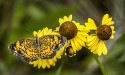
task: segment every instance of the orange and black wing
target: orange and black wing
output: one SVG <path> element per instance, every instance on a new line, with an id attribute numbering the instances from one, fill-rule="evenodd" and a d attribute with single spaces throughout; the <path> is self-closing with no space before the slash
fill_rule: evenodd
<path id="1" fill-rule="evenodd" d="M 13 55 L 14 55 L 21 58 L 27 62 L 31 62 L 36 60 L 39 59 L 38 54 L 39 50 L 38 52 L 38 45 L 36 43 L 36 38 L 30 38 L 26 39 L 23 39 L 13 43 L 9 46 L 9 48 Z"/>
<path id="2" fill-rule="evenodd" d="M 56 52 L 62 48 L 65 44 L 67 40 L 66 37 L 62 36 L 54 35 L 45 35 L 47 36 L 43 36 L 39 38 L 38 37 L 34 38 L 23 39 L 13 43 L 9 46 L 9 48 L 13 55 L 17 56 L 28 62 L 31 62 L 39 59 L 40 58 L 45 59 L 49 59 L 53 58 L 56 54 Z"/>
<path id="3" fill-rule="evenodd" d="M 44 36 L 40 38 L 39 39 L 40 49 L 39 53 L 39 57 L 43 59 L 49 59 L 53 58 L 56 54 L 56 52 L 62 48 L 66 43 L 67 40 L 66 37 L 57 35 L 47 35 L 45 36 Z"/>

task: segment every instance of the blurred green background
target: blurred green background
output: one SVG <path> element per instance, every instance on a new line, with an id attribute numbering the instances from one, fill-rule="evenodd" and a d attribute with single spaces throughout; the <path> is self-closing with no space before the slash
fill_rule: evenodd
<path id="1" fill-rule="evenodd" d="M 84 48 L 80 51 L 79 51 L 75 57 L 70 58 L 66 56 L 62 56 L 62 59 L 57 60 L 56 66 L 52 67 L 49 69 L 38 69 L 37 67 L 33 67 L 33 65 L 30 65 L 22 60 L 11 54 L 11 53 L 8 48 L 8 45 L 14 42 L 23 38 L 28 38 L 33 36 L 32 32 L 43 28 L 44 27 L 48 27 L 54 29 L 59 25 L 58 20 L 60 17 L 67 16 L 70 14 L 73 14 L 73 19 L 83 24 L 87 21 L 88 17 L 92 17 L 99 26 L 103 15 L 107 13 L 112 17 L 115 22 L 115 28 L 116 32 L 115 37 L 113 40 L 108 40 L 107 42 L 108 54 L 105 56 L 102 55 L 100 58 L 109 74 L 110 75 L 125 75 L 125 0 L 0 0 L 0 75 L 102 75 L 102 73 L 100 69 L 92 56 L 92 54 L 88 50 Z"/>

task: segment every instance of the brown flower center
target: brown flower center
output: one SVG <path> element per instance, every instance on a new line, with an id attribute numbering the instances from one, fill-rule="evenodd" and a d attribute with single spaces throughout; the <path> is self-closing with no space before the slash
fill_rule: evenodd
<path id="1" fill-rule="evenodd" d="M 60 34 L 66 37 L 68 40 L 74 38 L 77 33 L 77 29 L 76 25 L 72 22 L 71 21 L 67 21 L 63 23 L 62 24 L 59 29 Z"/>
<path id="2" fill-rule="evenodd" d="M 103 40 L 107 40 L 111 37 L 112 33 L 112 28 L 111 30 L 110 26 L 106 25 L 102 25 L 98 27 L 97 28 L 97 35 L 99 39 Z"/>

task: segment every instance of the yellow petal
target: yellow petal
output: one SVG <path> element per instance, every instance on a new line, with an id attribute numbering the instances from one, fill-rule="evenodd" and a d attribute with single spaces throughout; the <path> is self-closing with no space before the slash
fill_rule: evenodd
<path id="1" fill-rule="evenodd" d="M 42 64 L 43 62 L 42 67 L 44 69 L 45 69 L 47 65 L 46 63 L 47 63 L 46 59 L 41 60 L 43 61 Z"/>
<path id="2" fill-rule="evenodd" d="M 99 44 L 93 44 L 93 45 L 89 47 L 90 51 L 94 53 L 98 51 L 96 50 L 98 46 L 97 45 Z"/>
<path id="3" fill-rule="evenodd" d="M 39 69 L 42 65 L 42 60 L 40 58 L 38 61 L 38 67 Z"/>
<path id="4" fill-rule="evenodd" d="M 114 26 L 110 26 L 112 30 L 114 30 Z"/>
<path id="5" fill-rule="evenodd" d="M 86 30 L 84 26 L 75 24 L 77 26 L 77 30 L 81 31 L 85 31 Z"/>
<path id="6" fill-rule="evenodd" d="M 114 37 L 114 35 L 111 35 L 110 39 L 113 39 Z"/>
<path id="7" fill-rule="evenodd" d="M 95 36 L 91 36 L 91 35 L 87 37 L 87 42 L 91 42 L 97 39 L 99 37 Z"/>
<path id="8" fill-rule="evenodd" d="M 64 20 L 61 18 L 59 18 L 59 20 L 60 26 L 63 22 L 64 24 Z"/>
<path id="9" fill-rule="evenodd" d="M 37 32 L 35 30 L 33 33 L 34 36 L 37 36 Z"/>
<path id="10" fill-rule="evenodd" d="M 77 36 L 81 37 L 85 37 L 90 36 L 85 32 L 79 31 L 78 33 L 77 31 Z"/>
<path id="11" fill-rule="evenodd" d="M 56 53 L 56 57 L 60 59 L 61 57 L 61 55 L 59 51 Z"/>
<path id="12" fill-rule="evenodd" d="M 95 28 L 96 26 L 96 25 L 94 21 L 90 18 L 88 18 L 88 22 L 91 23 Z"/>
<path id="13" fill-rule="evenodd" d="M 101 51 L 101 54 L 98 55 L 101 55 L 103 53 L 105 56 L 107 53 L 107 49 L 105 45 L 105 42 L 104 41 L 100 41 L 100 50 L 98 51 Z"/>
<path id="14" fill-rule="evenodd" d="M 50 65 L 47 58 L 46 60 L 47 68 L 50 68 Z"/>
<path id="15" fill-rule="evenodd" d="M 110 38 L 111 39 L 115 38 L 114 37 L 114 32 L 115 34 L 114 27 L 115 26 L 110 26 L 112 30 L 112 34 Z"/>
<path id="16" fill-rule="evenodd" d="M 68 21 L 68 17 L 66 16 L 64 16 L 64 21 Z"/>
<path id="17" fill-rule="evenodd" d="M 90 31 L 91 30 L 85 27 L 83 27 L 79 26 L 81 27 L 77 28 L 79 32 L 89 33 Z"/>
<path id="18" fill-rule="evenodd" d="M 97 54 L 100 56 L 102 54 L 103 50 L 103 46 L 102 45 L 103 41 L 99 41 L 97 50 Z"/>
<path id="19" fill-rule="evenodd" d="M 42 36 L 46 35 L 44 34 L 45 28 L 43 28 L 41 32 L 38 33 L 41 34 Z"/>
<path id="20" fill-rule="evenodd" d="M 107 49 L 104 43 L 103 44 L 104 48 L 103 46 L 104 50 L 103 48 L 103 54 L 106 55 L 107 53 Z"/>
<path id="21" fill-rule="evenodd" d="M 76 54 L 77 47 L 75 45 L 74 40 L 71 40 L 71 44 L 74 51 Z"/>
<path id="22" fill-rule="evenodd" d="M 104 21 L 104 24 L 101 25 L 108 25 L 108 23 L 110 23 L 112 19 L 113 18 L 109 18 Z"/>
<path id="23" fill-rule="evenodd" d="M 38 64 L 38 60 L 34 61 L 34 66 L 35 68 Z"/>
<path id="24" fill-rule="evenodd" d="M 68 20 L 71 21 L 72 19 L 72 15 L 69 15 L 69 16 Z"/>
<path id="25" fill-rule="evenodd" d="M 45 35 L 48 35 L 52 33 L 52 29 L 47 29 L 46 32 L 47 34 Z"/>
<path id="26" fill-rule="evenodd" d="M 86 42 L 87 41 L 86 37 L 89 35 L 85 33 L 86 34 L 78 32 L 76 36 L 77 37 L 83 41 Z"/>
<path id="27" fill-rule="evenodd" d="M 59 26 L 58 28 L 57 26 L 55 31 L 59 31 Z"/>
<path id="28" fill-rule="evenodd" d="M 51 59 L 55 62 L 58 60 L 56 59 L 58 58 L 54 57 Z"/>
<path id="29" fill-rule="evenodd" d="M 107 15 L 106 13 L 103 17 L 102 21 L 102 25 L 106 24 L 105 23 L 105 19 L 106 21 L 109 17 L 108 13 Z"/>
<path id="30" fill-rule="evenodd" d="M 94 41 L 90 46 L 91 52 L 97 51 L 99 39 L 98 39 L 94 40 Z"/>
<path id="31" fill-rule="evenodd" d="M 44 35 L 46 35 L 49 31 L 47 27 L 45 28 L 44 29 Z"/>
<path id="32" fill-rule="evenodd" d="M 55 66 L 55 62 L 51 65 L 54 66 Z"/>
<path id="33" fill-rule="evenodd" d="M 62 55 L 64 51 L 67 44 L 67 42 L 62 48 L 60 51 L 61 55 Z"/>
<path id="34" fill-rule="evenodd" d="M 78 43 L 77 38 L 74 38 L 74 42 L 77 49 L 78 50 L 82 48 L 82 46 L 80 46 L 79 41 Z"/>
<path id="35" fill-rule="evenodd" d="M 79 43 L 80 46 L 85 46 L 85 42 L 87 42 L 82 40 L 84 38 L 76 37 L 79 39 L 76 39 Z"/>
<path id="36" fill-rule="evenodd" d="M 116 33 L 114 32 L 116 31 L 112 31 L 112 34 Z"/>
<path id="37" fill-rule="evenodd" d="M 40 33 L 39 31 L 41 30 L 38 31 L 41 36 L 44 36 L 44 27 Z"/>
<path id="38" fill-rule="evenodd" d="M 109 25 L 109 26 L 114 24 L 114 21 L 111 21 L 105 25 Z"/>
<path id="39" fill-rule="evenodd" d="M 38 37 L 42 37 L 43 35 L 42 31 L 40 30 L 39 30 L 37 35 Z"/>
<path id="40" fill-rule="evenodd" d="M 48 59 L 49 64 L 52 65 L 53 63 L 52 59 Z"/>
<path id="41" fill-rule="evenodd" d="M 88 23 L 85 23 L 86 28 L 94 30 L 98 29 L 97 28 L 95 22 L 90 18 L 88 18 Z"/>
<path id="42" fill-rule="evenodd" d="M 96 28 L 92 26 L 93 25 L 89 23 L 85 23 L 85 25 L 87 29 L 96 30 Z"/>
<path id="43" fill-rule="evenodd" d="M 29 64 L 33 64 L 35 62 L 29 62 Z"/>

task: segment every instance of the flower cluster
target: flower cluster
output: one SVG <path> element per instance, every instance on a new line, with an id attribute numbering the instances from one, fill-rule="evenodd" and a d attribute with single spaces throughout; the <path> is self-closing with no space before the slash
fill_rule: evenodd
<path id="1" fill-rule="evenodd" d="M 35 66 L 33 67 L 38 66 L 38 68 L 42 67 L 43 69 L 47 67 L 48 68 L 50 68 L 51 64 L 53 66 L 55 66 L 55 62 L 57 61 L 57 58 L 60 59 L 62 54 L 63 54 L 64 50 L 64 47 L 61 48 L 61 49 L 57 51 L 55 56 L 53 58 L 49 59 L 45 59 L 39 58 L 38 60 L 31 62 L 29 62 L 29 64 L 33 64 Z M 54 35 L 54 32 L 52 32 L 52 29 L 48 29 L 47 27 L 45 28 L 43 28 L 42 32 L 40 29 L 38 32 L 34 31 L 33 34 L 36 38 L 37 35 L 37 37 L 41 37 L 47 35 Z"/>
<path id="2" fill-rule="evenodd" d="M 38 66 L 38 68 L 42 67 L 43 69 L 47 67 L 50 68 L 51 65 L 54 66 L 58 58 L 59 60 L 63 54 L 64 52 L 64 54 L 69 56 L 70 57 L 74 56 L 74 54 L 75 56 L 77 51 L 81 50 L 82 47 L 86 47 L 93 53 L 98 55 L 99 57 L 102 54 L 106 55 L 107 53 L 107 49 L 105 45 L 105 42 L 109 39 L 113 39 L 114 37 L 114 32 L 115 34 L 114 27 L 114 21 L 112 21 L 112 18 L 107 14 L 105 14 L 102 19 L 102 23 L 100 25 L 96 25 L 96 23 L 90 18 L 88 18 L 88 22 L 85 23 L 85 25 L 80 24 L 79 22 L 74 22 L 76 21 L 72 20 L 72 15 L 66 16 L 62 17 L 64 18 L 59 18 L 59 27 L 58 27 L 54 30 L 52 32 L 52 29 L 48 29 L 47 27 L 45 28 L 42 29 L 44 30 L 39 30 L 38 32 L 34 31 L 34 36 L 43 37 L 41 36 L 50 35 L 56 35 L 63 36 L 67 38 L 67 42 L 66 45 L 64 45 L 61 49 L 57 51 L 55 56 L 53 58 L 49 59 L 44 59 L 40 58 L 39 60 L 33 62 L 29 62 L 29 64 L 34 64 L 34 66 Z M 92 30 L 95 33 L 91 33 Z"/>

